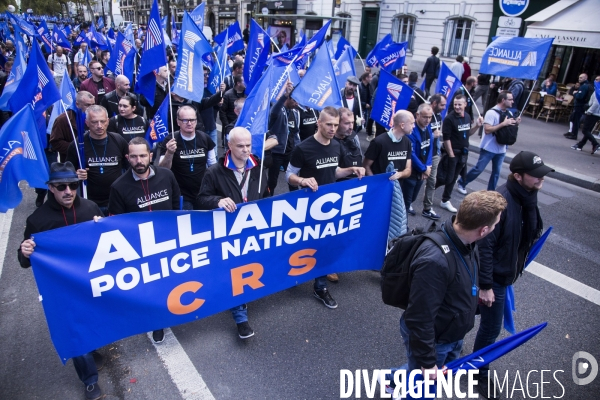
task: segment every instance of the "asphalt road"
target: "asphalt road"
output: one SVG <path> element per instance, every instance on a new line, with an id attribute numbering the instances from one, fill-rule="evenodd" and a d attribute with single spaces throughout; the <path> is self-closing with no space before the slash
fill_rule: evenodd
<path id="1" fill-rule="evenodd" d="M 339 284 L 330 284 L 330 291 L 340 306 L 334 310 L 327 309 L 312 296 L 312 282 L 306 283 L 251 303 L 249 307 L 250 322 L 257 335 L 245 341 L 239 339 L 230 313 L 226 312 L 172 329 L 174 336 L 155 346 L 145 334 L 131 337 L 100 349 L 107 361 L 98 381 L 110 399 L 340 399 L 340 369 L 379 369 L 402 365 L 406 360 L 398 329 L 400 311 L 381 303 L 378 272 L 368 270 L 341 274 Z M 553 235 L 536 261 L 593 289 L 591 300 L 527 271 L 515 286 L 516 306 L 515 322 L 518 331 L 546 321 L 549 326 L 532 340 L 494 363 L 493 367 L 502 378 L 508 370 L 509 398 L 541 398 L 541 373 L 532 371 L 550 370 L 544 374 L 543 396 L 573 400 L 599 398 L 600 378 L 585 386 L 577 386 L 572 380 L 572 356 L 579 351 L 585 351 L 600 359 L 599 289 L 600 229 L 598 225 L 600 194 L 548 178 L 538 199 L 545 226 L 554 226 Z M 5 339 L 0 342 L 0 399 L 83 399 L 83 387 L 69 362 L 63 367 L 52 346 L 31 270 L 21 269 L 16 259 L 16 250 L 22 238 L 25 218 L 34 210 L 35 193 L 26 188 L 23 201 L 12 215 L 10 230 L 6 218 L 1 224 L 7 232 L 7 246 L 0 277 L 0 331 Z M 76 250 L 78 238 L 65 238 L 65 259 Z M 487 172 L 469 186 L 469 191 L 485 189 L 488 176 Z M 464 354 L 470 354 L 478 323 L 465 339 Z M 426 220 L 418 216 L 409 218 L 410 226 L 424 225 Z M 463 196 L 454 191 L 452 202 L 457 207 Z M 508 170 L 505 165 L 499 183 L 505 182 Z M 422 209 L 420 198 L 414 206 L 419 215 Z M 436 211 L 446 218 L 451 215 L 435 206 Z M 279 189 L 285 188 L 281 172 Z M 436 193 L 436 205 L 442 195 Z M 478 156 L 472 153 L 470 163 Z M 366 398 L 364 386 L 360 394 Z"/>

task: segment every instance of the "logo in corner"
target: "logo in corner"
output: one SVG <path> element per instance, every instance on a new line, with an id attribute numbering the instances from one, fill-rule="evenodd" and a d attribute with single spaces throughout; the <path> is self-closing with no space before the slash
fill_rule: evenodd
<path id="1" fill-rule="evenodd" d="M 541 158 L 538 156 L 534 156 L 533 160 L 533 164 L 541 164 L 543 163 Z"/>

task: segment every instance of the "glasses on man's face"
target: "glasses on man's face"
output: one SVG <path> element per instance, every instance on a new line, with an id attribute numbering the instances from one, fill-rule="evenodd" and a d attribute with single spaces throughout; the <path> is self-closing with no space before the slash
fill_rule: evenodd
<path id="1" fill-rule="evenodd" d="M 72 183 L 65 184 L 53 185 L 55 189 L 61 192 L 66 190 L 67 186 L 73 191 L 78 189 L 79 185 L 79 182 L 70 182 Z"/>
<path id="2" fill-rule="evenodd" d="M 91 68 L 91 70 L 102 70 L 102 67 L 98 67 L 96 68 Z"/>
<path id="3" fill-rule="evenodd" d="M 178 118 L 179 122 L 180 121 L 184 124 L 191 124 L 196 123 L 197 119 L 180 119 Z"/>

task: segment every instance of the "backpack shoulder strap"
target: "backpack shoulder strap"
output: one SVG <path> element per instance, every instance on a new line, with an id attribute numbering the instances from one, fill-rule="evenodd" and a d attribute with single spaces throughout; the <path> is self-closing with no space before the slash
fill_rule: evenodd
<path id="1" fill-rule="evenodd" d="M 425 236 L 434 242 L 440 249 L 445 256 L 448 263 L 449 267 L 454 269 L 456 272 L 456 261 L 454 257 L 451 252 L 450 247 L 448 244 L 448 240 L 442 232 L 438 231 L 436 232 L 429 233 Z"/>

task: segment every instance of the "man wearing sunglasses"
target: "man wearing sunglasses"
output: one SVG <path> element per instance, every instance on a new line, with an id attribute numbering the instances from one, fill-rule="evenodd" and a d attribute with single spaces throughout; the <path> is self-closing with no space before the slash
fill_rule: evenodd
<path id="1" fill-rule="evenodd" d="M 34 251 L 36 245 L 32 237 L 37 233 L 91 220 L 97 221 L 102 215 L 98 206 L 92 201 L 79 197 L 77 193 L 79 182 L 74 166 L 71 162 L 61 163 L 54 162 L 51 166 L 51 173 L 47 183 L 49 192 L 47 200 L 42 206 L 38 208 L 27 218 L 24 239 L 18 250 L 18 259 L 21 266 L 28 269 L 31 265 L 30 257 Z M 102 368 L 104 361 L 102 355 L 96 351 L 73 358 L 73 364 L 80 380 L 84 383 L 86 399 L 99 399 L 103 395 L 98 383 L 98 371 Z"/>
<path id="2" fill-rule="evenodd" d="M 105 95 L 106 94 L 116 89 L 115 81 L 104 76 L 104 69 L 99 61 L 93 61 L 89 63 L 89 68 L 91 72 L 92 76 L 81 83 L 80 90 L 84 90 L 90 92 L 94 96 L 96 105 L 100 105 Z"/>

